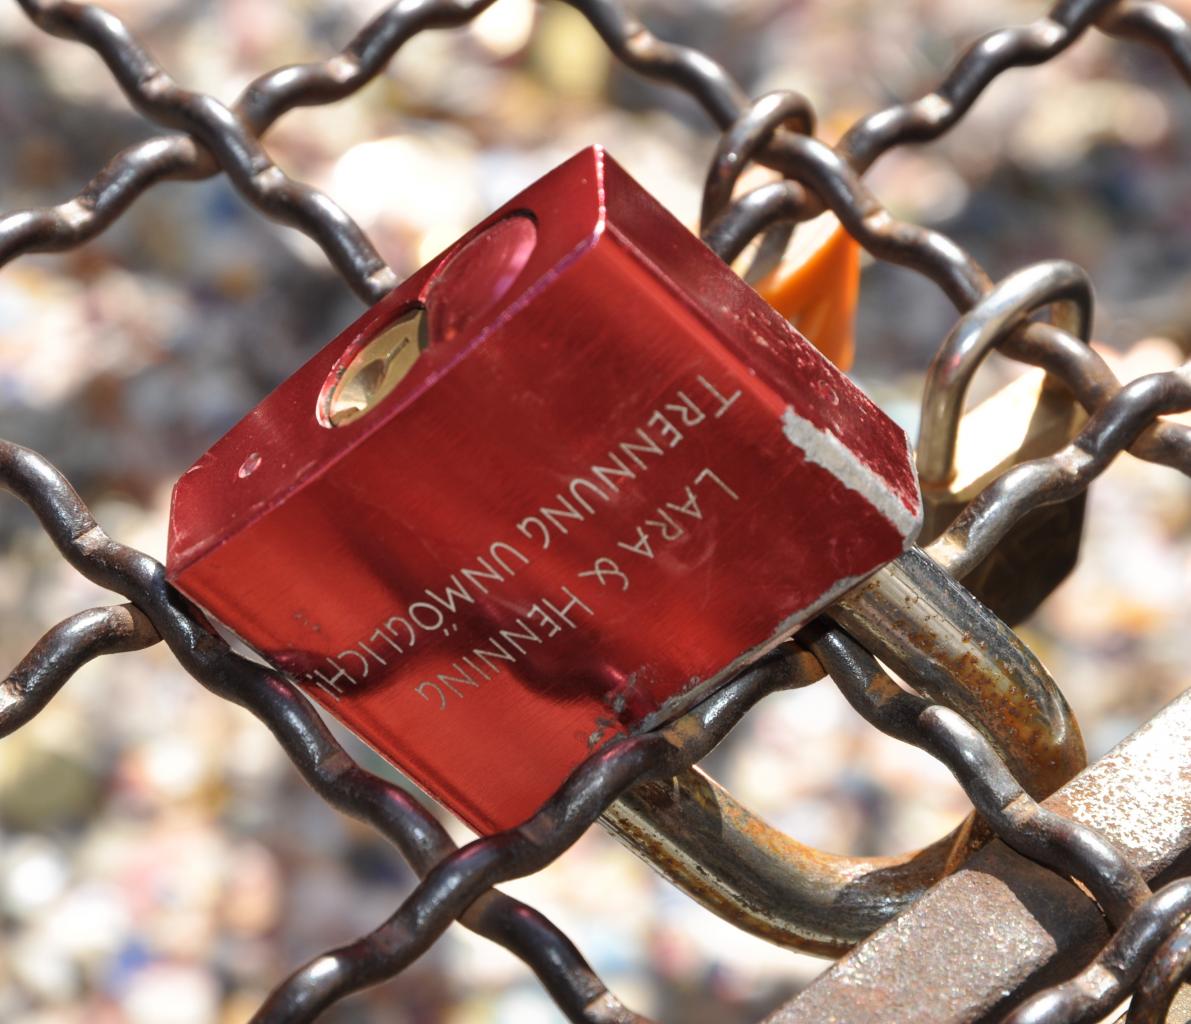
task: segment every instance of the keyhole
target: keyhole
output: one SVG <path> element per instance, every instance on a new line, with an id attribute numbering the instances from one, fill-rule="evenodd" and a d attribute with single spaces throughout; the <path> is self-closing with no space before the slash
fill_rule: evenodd
<path id="1" fill-rule="evenodd" d="M 335 412 L 345 414 L 350 411 L 362 412 L 367 410 L 384 384 L 386 375 L 395 357 L 400 353 L 405 351 L 410 343 L 408 339 L 402 339 L 399 347 L 384 357 L 371 360 L 349 379 L 347 379 L 337 398 Z"/>
<path id="2" fill-rule="evenodd" d="M 423 292 L 425 304 L 412 309 L 363 346 L 342 369 L 336 368 L 324 384 L 318 401 L 317 420 L 323 427 L 340 427 L 356 421 L 378 407 L 401 383 L 429 345 L 448 345 L 483 326 L 495 305 L 505 296 L 527 264 L 537 242 L 537 227 L 531 216 L 517 212 L 493 223 L 447 257 L 432 275 Z"/>
<path id="3" fill-rule="evenodd" d="M 425 309 L 418 307 L 397 320 L 362 349 L 344 369 L 341 376 L 326 396 L 322 411 L 326 422 L 333 427 L 343 426 L 365 415 L 388 396 L 412 368 L 426 347 Z"/>

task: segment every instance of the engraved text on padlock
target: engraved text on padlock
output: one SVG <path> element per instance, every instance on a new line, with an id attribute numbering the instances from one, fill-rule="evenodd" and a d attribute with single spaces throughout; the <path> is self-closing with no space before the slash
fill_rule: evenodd
<path id="1" fill-rule="evenodd" d="M 481 832 L 509 827 L 529 816 L 591 751 L 624 732 L 646 729 L 681 712 L 911 544 L 920 523 L 920 497 L 906 438 L 892 421 L 596 147 L 552 171 L 390 294 L 269 396 L 180 479 L 175 491 L 169 553 L 170 581 Z"/>

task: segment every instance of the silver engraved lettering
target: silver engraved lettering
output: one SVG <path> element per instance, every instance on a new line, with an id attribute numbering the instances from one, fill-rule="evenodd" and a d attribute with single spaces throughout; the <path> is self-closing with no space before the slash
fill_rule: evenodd
<path id="1" fill-rule="evenodd" d="M 658 445 L 657 441 L 648 435 L 643 428 L 638 428 L 636 432 L 644 443 L 640 444 L 634 442 L 624 441 L 619 444 L 620 450 L 626 455 L 643 471 L 647 465 L 637 453 L 652 454 L 660 456 L 664 454 L 663 449 Z"/>
<path id="2" fill-rule="evenodd" d="M 551 611 L 569 627 L 575 629 L 575 624 L 568 615 L 575 607 L 580 608 L 590 616 L 594 615 L 594 611 L 568 588 L 564 586 L 561 588 L 563 592 L 569 599 L 568 603 L 560 610 L 550 599 L 543 599 L 542 603 L 546 605 Z"/>
<path id="3" fill-rule="evenodd" d="M 683 439 L 683 435 L 661 411 L 655 411 L 648 421 L 648 425 L 653 427 L 658 420 L 661 425 L 658 429 L 662 438 L 668 442 L 666 447 L 675 448 Z"/>
<path id="4" fill-rule="evenodd" d="M 539 518 L 535 516 L 527 517 L 517 524 L 517 530 L 528 539 L 532 539 L 529 527 L 532 525 L 541 531 L 542 535 L 540 541 L 543 550 L 548 549 L 550 545 L 550 536 L 549 531 L 544 522 Z"/>
<path id="5" fill-rule="evenodd" d="M 545 634 L 546 638 L 552 638 L 562 631 L 562 626 L 543 609 L 540 604 L 536 603 L 526 612 L 526 617 L 530 617 L 537 616 L 540 620 L 540 626 L 550 631 Z"/>
<path id="6" fill-rule="evenodd" d="M 608 459 L 614 466 L 592 465 L 590 472 L 602 483 L 614 492 L 618 491 L 620 487 L 610 478 L 615 477 L 622 479 L 635 480 L 637 475 L 625 462 L 620 454 L 608 451 Z"/>
<path id="7" fill-rule="evenodd" d="M 453 662 L 452 667 L 459 675 L 450 675 L 443 673 L 439 673 L 436 677 L 438 682 L 448 686 L 452 691 L 462 697 L 462 694 L 449 684 L 454 683 L 470 686 L 477 689 L 479 685 L 472 676 L 461 667 L 458 662 Z"/>
<path id="8" fill-rule="evenodd" d="M 684 536 L 686 532 L 668 512 L 659 507 L 657 510 L 662 520 L 650 519 L 645 520 L 646 525 L 653 525 L 659 530 L 662 540 L 667 541 L 677 540 Z"/>
<path id="9" fill-rule="evenodd" d="M 519 617 L 515 622 L 519 630 L 506 628 L 499 631 L 501 639 L 511 644 L 522 655 L 526 653 L 526 649 L 522 647 L 518 640 L 541 644 L 542 640 L 533 629 L 523 618 Z"/>
<path id="10" fill-rule="evenodd" d="M 622 571 L 614 559 L 605 556 L 597 559 L 590 570 L 578 572 L 578 577 L 595 577 L 601 586 L 607 586 L 607 578 L 612 577 L 618 578 L 621 582 L 621 592 L 629 590 L 630 583 L 627 574 Z"/>
<path id="11" fill-rule="evenodd" d="M 692 487 L 689 486 L 684 489 L 688 500 L 682 503 L 677 503 L 667 502 L 665 507 L 695 520 L 702 520 L 703 516 L 698 502 L 696 494 Z"/>
<path id="12" fill-rule="evenodd" d="M 428 588 L 424 591 L 428 597 L 435 601 L 448 611 L 454 614 L 457 610 L 457 601 L 462 601 L 470 604 L 474 604 L 474 598 L 463 585 L 456 574 L 451 576 L 450 581 L 443 592 L 444 596 Z M 438 628 L 436 627 L 426 627 L 422 628 Z"/>
<path id="13" fill-rule="evenodd" d="M 706 419 L 706 415 L 692 399 L 684 391 L 680 390 L 677 393 L 679 397 L 679 403 L 667 403 L 662 407 L 678 414 L 684 426 L 690 427 L 699 425 Z"/>
<path id="14" fill-rule="evenodd" d="M 631 544 L 624 542 L 617 542 L 617 546 L 626 550 L 631 551 L 648 559 L 652 559 L 654 556 L 650 539 L 648 534 L 643 527 L 637 527 L 637 534 L 638 538 L 635 544 Z"/>
<path id="15" fill-rule="evenodd" d="M 303 678 L 319 688 L 339 702 L 342 691 L 332 687 L 323 681 L 318 672 L 312 672 L 304 675 Z"/>
<path id="16" fill-rule="evenodd" d="M 386 642 L 399 653 L 404 653 L 403 649 L 396 641 L 386 630 L 386 628 L 377 628 L 369 639 L 374 641 L 382 639 Z"/>
<path id="17" fill-rule="evenodd" d="M 405 619 L 399 616 L 393 616 L 384 623 L 384 629 L 391 633 L 397 638 L 398 634 L 394 625 L 400 623 L 408 634 L 407 644 L 412 647 L 416 644 L 416 634 L 411 624 Z M 404 653 L 404 648 L 398 643 L 398 650 Z"/>
<path id="18" fill-rule="evenodd" d="M 488 580 L 499 583 L 505 581 L 505 577 L 483 556 L 478 556 L 477 563 L 483 568 L 466 568 L 461 570 L 462 575 L 477 589 L 483 594 L 488 594 L 488 589 L 481 580 Z"/>
<path id="19" fill-rule="evenodd" d="M 433 631 L 441 628 L 445 621 L 445 613 L 438 607 L 428 602 L 415 602 L 408 607 L 407 613 L 415 624 L 424 631 Z M 423 609 L 438 617 L 429 622 L 423 621 L 424 615 L 419 615 Z"/>
<path id="20" fill-rule="evenodd" d="M 445 711 L 447 706 L 446 698 L 441 687 L 434 683 L 429 681 L 424 681 L 415 686 L 415 692 L 425 700 L 430 700 L 425 691 L 427 687 L 433 688 L 440 700 L 440 710 Z"/>
<path id="21" fill-rule="evenodd" d="M 369 666 L 367 658 L 362 654 L 353 648 L 348 649 L 340 652 L 338 656 L 341 660 L 351 657 L 358 659 L 362 667 L 361 678 L 367 678 L 369 673 Z"/>
<path id="22" fill-rule="evenodd" d="M 346 679 L 353 685 L 358 685 L 358 681 L 345 669 L 336 661 L 332 658 L 328 657 L 326 660 L 330 666 L 336 669 L 336 673 L 329 678 L 319 670 L 313 670 L 312 674 L 318 677 L 321 682 L 332 688 L 339 693 L 344 692 L 335 684 L 341 679 Z"/>
<path id="23" fill-rule="evenodd" d="M 731 405 L 735 403 L 743 392 L 739 389 L 730 396 L 726 397 L 720 392 L 703 376 L 699 375 L 698 380 L 707 391 L 718 400 L 720 404 L 714 415 L 717 419 L 723 415 Z"/>
<path id="24" fill-rule="evenodd" d="M 583 513 L 578 509 L 563 495 L 560 493 L 555 496 L 563 507 L 559 508 L 543 506 L 539 509 L 540 514 L 557 530 L 566 535 L 568 530 L 561 520 L 566 519 L 582 522 L 584 518 Z"/>
<path id="25" fill-rule="evenodd" d="M 530 561 L 518 549 L 504 542 L 498 541 L 490 545 L 489 553 L 494 560 L 497 561 L 506 574 L 510 576 L 515 575 L 515 570 L 511 569 L 507 563 L 498 555 L 498 549 L 503 549 L 511 553 L 521 560 L 522 565 L 527 565 Z"/>
<path id="26" fill-rule="evenodd" d="M 493 664 L 494 659 L 511 663 L 516 662 L 516 655 L 507 650 L 497 637 L 490 637 L 486 642 L 489 647 L 476 647 L 472 649 L 472 655 L 479 659 L 494 673 L 500 673 L 500 667 Z"/>
<path id="27" fill-rule="evenodd" d="M 695 478 L 696 485 L 702 482 L 704 478 L 709 478 L 715 482 L 718 486 L 734 500 L 739 500 L 739 495 L 735 492 L 727 485 L 712 471 L 708 468 L 704 468 Z"/>
<path id="28" fill-rule="evenodd" d="M 465 655 L 462 659 L 472 669 L 486 681 L 491 679 L 491 674 L 478 666 L 476 664 L 470 657 Z"/>
<path id="29" fill-rule="evenodd" d="M 387 661 L 378 654 L 364 641 L 360 641 L 358 645 L 361 648 L 376 661 L 383 666 L 387 666 Z"/>
<path id="30" fill-rule="evenodd" d="M 572 497 L 584 507 L 589 514 L 594 514 L 594 509 L 589 501 L 588 501 L 578 493 L 578 488 L 585 487 L 606 503 L 610 501 L 611 497 L 607 495 L 596 485 L 582 477 L 578 477 L 570 481 L 569 488 Z"/>

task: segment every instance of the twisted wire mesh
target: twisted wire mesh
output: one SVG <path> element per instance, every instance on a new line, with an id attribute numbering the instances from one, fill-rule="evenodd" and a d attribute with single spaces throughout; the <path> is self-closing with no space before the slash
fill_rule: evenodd
<path id="1" fill-rule="evenodd" d="M 519 829 L 457 849 L 435 819 L 409 794 L 356 765 L 291 682 L 235 655 L 166 584 L 157 561 L 108 537 L 61 474 L 38 453 L 0 441 L 0 482 L 32 509 L 65 559 L 87 579 L 126 598 L 127 604 L 81 612 L 52 628 L 0 685 L 0 736 L 35 716 L 80 666 L 93 658 L 165 642 L 183 667 L 212 692 L 246 707 L 268 726 L 311 786 L 329 803 L 375 828 L 396 846 L 424 880 L 392 917 L 371 935 L 313 961 L 281 986 L 256 1015 L 258 1020 L 305 1021 L 347 993 L 403 970 L 454 920 L 507 947 L 530 966 L 570 1020 L 643 1021 L 616 999 L 565 936 L 539 913 L 492 889 L 498 882 L 542 868 L 570 845 L 620 793 L 637 781 L 666 777 L 700 759 L 765 692 L 810 682 L 822 673 L 813 657 L 792 646 L 745 674 L 669 728 L 612 744 L 580 768 L 547 805 Z M 1143 43 L 1161 54 L 1191 84 L 1191 28 L 1173 9 L 1153 2 L 1061 1 L 1029 26 L 990 33 L 964 51 L 935 91 L 862 118 L 834 146 L 782 125 L 794 108 L 808 111 L 802 129 L 813 127 L 809 104 L 786 92 L 752 101 L 726 70 L 702 52 L 660 41 L 613 0 L 563 0 L 588 20 L 612 53 L 630 69 L 688 93 L 724 135 L 716 166 L 739 166 L 753 159 L 778 171 L 783 179 L 734 198 L 715 166 L 707 181 L 703 237 L 724 259 L 733 259 L 756 236 L 830 210 L 875 258 L 914 269 L 937 284 L 961 313 L 979 306 L 994 282 L 973 257 L 941 233 L 896 220 L 869 190 L 862 177 L 891 148 L 936 138 L 958 122 L 993 81 L 1009 69 L 1045 63 L 1092 30 Z M 457 27 L 479 16 L 493 0 L 399 0 L 374 17 L 341 52 L 325 61 L 276 69 L 254 79 L 230 105 L 179 86 L 119 18 L 98 6 L 47 0 L 17 0 L 29 19 L 47 33 L 88 46 L 102 59 L 132 106 L 149 120 L 174 132 L 123 149 L 74 197 L 56 206 L 18 211 L 0 218 L 0 267 L 25 253 L 70 250 L 99 235 L 156 183 L 224 175 L 243 199 L 267 216 L 308 235 L 361 300 L 375 302 L 399 281 L 365 233 L 328 195 L 284 173 L 261 140 L 287 111 L 349 98 L 383 71 L 406 42 L 424 31 Z M 1092 416 L 1080 434 L 1061 452 L 1010 471 L 987 488 L 928 551 L 959 579 L 984 558 L 1026 511 L 1079 494 L 1121 452 L 1191 473 L 1191 428 L 1160 419 L 1191 407 L 1191 368 L 1121 383 L 1096 351 L 1051 324 L 1023 321 L 1000 342 L 1000 352 L 1058 377 Z M 1031 854 L 1083 879 L 1115 921 L 1144 913 L 1143 884 L 1092 836 L 1039 845 L 1028 837 L 1062 833 L 1062 824 L 1006 811 L 1018 797 L 995 753 L 983 751 L 981 769 L 963 779 L 973 801 Z M 840 632 L 829 630 L 813 648 L 852 699 L 868 669 Z M 949 751 L 981 742 L 962 724 L 919 705 L 912 711 Z M 1132 985 L 1156 942 L 1129 957 Z M 1120 939 L 1106 957 L 1129 945 Z"/>

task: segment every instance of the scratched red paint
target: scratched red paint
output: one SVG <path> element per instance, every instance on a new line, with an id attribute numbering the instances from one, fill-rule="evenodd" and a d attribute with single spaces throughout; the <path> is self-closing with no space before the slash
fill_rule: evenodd
<path id="1" fill-rule="evenodd" d="M 168 559 L 170 580 L 428 791 L 483 833 L 525 820 L 592 750 L 622 732 L 651 727 L 685 709 L 818 610 L 848 581 L 871 573 L 905 549 L 917 527 L 920 500 L 904 434 L 863 395 L 597 147 L 553 170 L 404 283 L 287 380 L 197 462 L 175 488 Z M 387 325 L 418 304 L 428 306 L 429 344 L 395 391 L 370 414 L 338 428 L 323 425 L 315 411 L 333 372 Z"/>

